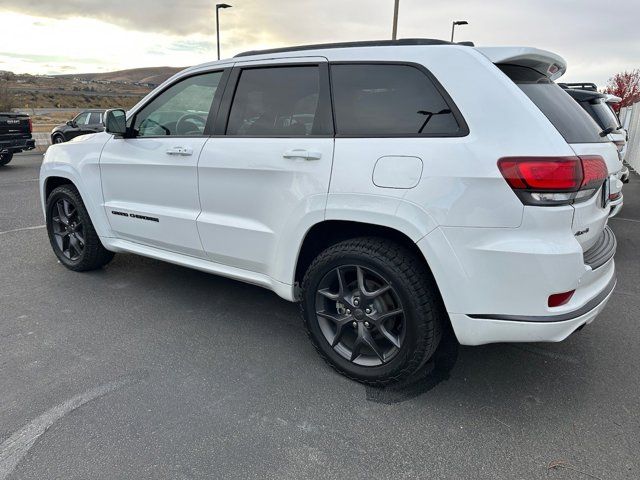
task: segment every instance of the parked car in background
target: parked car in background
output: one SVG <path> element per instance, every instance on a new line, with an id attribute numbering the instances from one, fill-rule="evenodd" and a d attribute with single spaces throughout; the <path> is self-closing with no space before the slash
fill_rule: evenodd
<path id="1" fill-rule="evenodd" d="M 56 126 L 51 133 L 51 138 L 52 144 L 63 143 L 68 141 L 78 136 L 83 135 L 100 132 L 104 131 L 104 109 L 93 109 L 83 111 L 73 119 L 63 124 Z"/>
<path id="2" fill-rule="evenodd" d="M 317 351 L 338 372 L 364 383 L 378 386 L 410 378 L 424 367 L 449 328 L 463 345 L 509 342 L 560 341 L 593 321 L 604 307 L 615 287 L 615 236 L 608 226 L 613 176 L 621 169 L 615 146 L 600 134 L 588 114 L 553 81 L 566 72 L 566 62 L 554 53 L 526 47 L 475 48 L 438 40 L 402 40 L 307 46 L 245 53 L 236 58 L 192 67 L 169 79 L 127 113 L 119 109 L 106 112 L 106 132 L 48 148 L 40 172 L 40 190 L 51 248 L 64 267 L 76 271 L 96 270 L 109 262 L 117 251 L 135 253 L 270 288 L 286 300 L 301 302 L 304 325 Z"/>
<path id="3" fill-rule="evenodd" d="M 23 151 L 35 149 L 35 142 L 32 138 L 32 122 L 28 115 L 15 113 L 0 113 L 0 167 L 8 164 L 12 159 L 14 154 Z"/>
<path id="4" fill-rule="evenodd" d="M 628 168 L 622 164 L 626 152 L 628 135 L 626 131 L 622 126 L 618 117 L 610 104 L 620 100 L 620 98 L 611 95 L 598 92 L 595 84 L 561 84 L 561 86 L 591 117 L 596 123 L 600 130 L 600 134 L 608 139 L 615 144 L 621 165 L 621 169 L 618 178 L 623 182 L 627 182 L 629 175 Z M 572 88 L 574 86 L 587 87 L 589 90 Z M 616 206 L 614 215 L 621 209 Z"/>

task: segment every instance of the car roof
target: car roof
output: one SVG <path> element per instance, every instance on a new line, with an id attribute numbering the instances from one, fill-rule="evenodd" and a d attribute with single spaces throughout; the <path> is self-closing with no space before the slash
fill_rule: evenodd
<path id="1" fill-rule="evenodd" d="M 316 50 L 322 50 L 348 48 L 402 46 L 422 46 L 445 45 L 455 45 L 457 44 L 439 39 L 415 38 L 410 39 L 388 40 L 360 41 L 303 45 L 279 48 L 260 50 L 248 51 L 237 54 L 234 58 L 280 53 L 294 52 Z M 468 42 L 463 42 L 459 44 L 470 46 Z"/>
<path id="2" fill-rule="evenodd" d="M 555 81 L 566 72 L 567 64 L 562 57 L 552 52 L 530 47 L 513 46 L 493 47 L 475 47 L 472 42 L 464 42 L 454 43 L 440 39 L 418 38 L 408 38 L 410 39 L 362 41 L 304 45 L 262 50 L 247 51 L 239 54 L 232 58 L 214 62 L 210 62 L 192 67 L 186 70 L 190 72 L 207 68 L 225 66 L 236 61 L 275 59 L 287 59 L 290 53 L 303 52 L 310 56 L 330 56 L 332 50 L 367 48 L 404 47 L 439 47 L 468 48 L 472 47 L 494 63 L 510 63 L 533 68 Z"/>

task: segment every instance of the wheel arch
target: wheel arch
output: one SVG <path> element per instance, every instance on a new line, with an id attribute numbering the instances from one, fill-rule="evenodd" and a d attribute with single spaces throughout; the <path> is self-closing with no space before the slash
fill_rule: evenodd
<path id="1" fill-rule="evenodd" d="M 63 132 L 59 131 L 52 133 L 51 136 L 52 142 L 55 143 L 54 141 L 56 137 L 62 137 L 63 141 L 63 143 L 67 141 L 66 137 Z"/>
<path id="2" fill-rule="evenodd" d="M 45 203 L 49 197 L 52 191 L 57 188 L 64 185 L 73 185 L 77 190 L 77 187 L 71 179 L 65 177 L 57 176 L 50 176 L 45 179 L 44 184 L 43 196 Z"/>
<path id="3" fill-rule="evenodd" d="M 413 253 L 421 260 L 429 273 L 434 279 L 435 284 L 438 289 L 438 295 L 442 298 L 434 276 L 428 260 L 415 242 L 405 233 L 397 229 L 383 225 L 345 220 L 326 220 L 315 224 L 308 230 L 303 240 L 297 256 L 294 279 L 297 285 L 301 284 L 306 271 L 315 257 L 323 250 L 341 241 L 359 237 L 376 237 L 396 242 L 406 248 Z"/>
<path id="4" fill-rule="evenodd" d="M 83 202 L 96 231 L 100 237 L 110 237 L 110 228 L 103 210 L 91 200 L 91 197 L 80 182 L 72 175 L 67 175 L 67 171 L 52 170 L 45 176 L 41 176 L 41 196 L 43 213 L 46 220 L 47 210 L 46 212 L 47 201 L 51 193 L 57 188 L 64 185 L 71 185 L 77 190 Z"/>

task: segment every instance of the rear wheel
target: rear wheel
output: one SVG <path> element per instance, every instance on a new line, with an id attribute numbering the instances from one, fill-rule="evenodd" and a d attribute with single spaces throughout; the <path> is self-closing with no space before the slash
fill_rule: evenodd
<path id="1" fill-rule="evenodd" d="M 77 189 L 71 185 L 63 185 L 53 190 L 48 198 L 46 210 L 47 214 L 46 220 L 48 233 L 51 245 L 60 262 L 68 268 L 75 271 L 85 271 L 97 269 L 110 262 L 114 254 L 103 247 L 90 219 L 89 215 Z"/>
<path id="2" fill-rule="evenodd" d="M 13 153 L 11 152 L 7 152 L 5 153 L 0 153 L 0 167 L 6 165 L 11 162 L 11 161 L 13 157 Z"/>
<path id="3" fill-rule="evenodd" d="M 394 242 L 376 238 L 359 238 L 338 243 L 321 253 L 310 266 L 303 281 L 302 310 L 308 333 L 317 350 L 334 369 L 352 379 L 368 384 L 381 386 L 403 380 L 417 372 L 433 354 L 439 343 L 445 318 L 434 282 L 423 261 L 411 251 Z"/>

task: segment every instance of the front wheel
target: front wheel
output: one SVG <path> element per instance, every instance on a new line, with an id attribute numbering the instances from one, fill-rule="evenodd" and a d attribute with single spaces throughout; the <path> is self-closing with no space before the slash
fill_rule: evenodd
<path id="1" fill-rule="evenodd" d="M 90 219 L 89 215 L 77 189 L 71 185 L 63 185 L 53 190 L 47 199 L 46 214 L 47 229 L 51 245 L 56 255 L 62 264 L 70 270 L 79 271 L 86 271 L 98 269 L 110 262 L 114 254 L 103 247 Z"/>
<path id="2" fill-rule="evenodd" d="M 4 166 L 11 162 L 11 161 L 13 157 L 13 153 L 11 152 L 7 152 L 5 153 L 0 153 L 0 167 Z"/>
<path id="3" fill-rule="evenodd" d="M 445 318 L 435 284 L 423 260 L 411 251 L 394 242 L 376 238 L 359 238 L 341 242 L 322 252 L 309 267 L 302 284 L 302 311 L 308 334 L 317 350 L 334 369 L 348 377 L 365 384 L 382 386 L 406 379 L 421 369 L 433 354 L 439 343 Z"/>
<path id="4" fill-rule="evenodd" d="M 53 143 L 56 144 L 64 143 L 65 141 L 64 135 L 58 134 L 53 137 Z"/>

